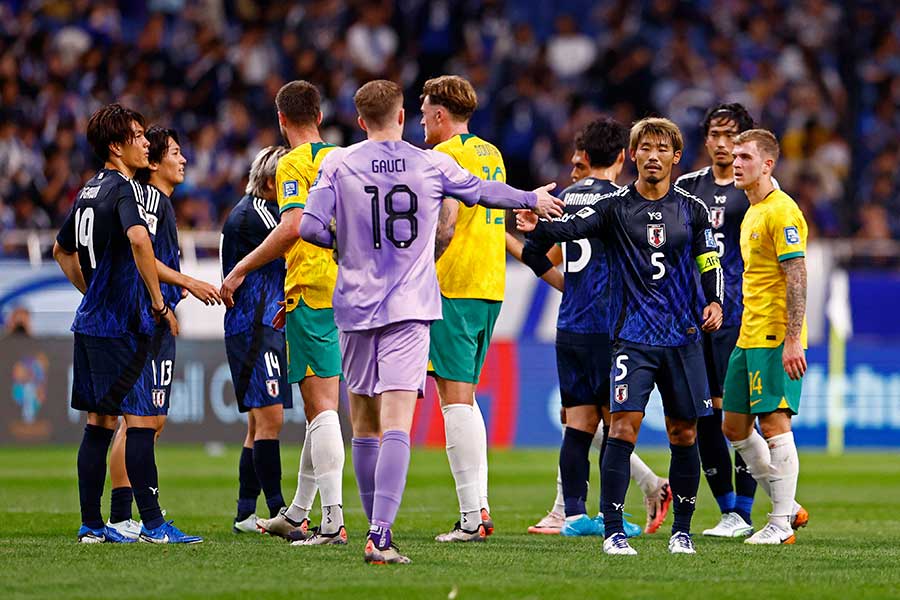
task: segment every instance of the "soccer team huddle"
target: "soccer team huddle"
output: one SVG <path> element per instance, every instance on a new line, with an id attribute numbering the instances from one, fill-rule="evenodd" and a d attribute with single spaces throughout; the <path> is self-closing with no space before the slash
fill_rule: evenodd
<path id="1" fill-rule="evenodd" d="M 426 151 L 402 140 L 405 116 L 402 89 L 386 79 L 367 82 L 353 96 L 366 140 L 342 149 L 321 140 L 320 92 L 305 80 L 286 83 L 274 99 L 280 128 L 289 147 L 267 146 L 252 161 L 245 193 L 222 227 L 220 288 L 181 273 L 172 193 L 185 177 L 177 131 L 146 123 L 139 113 L 113 103 L 94 113 L 87 127 L 88 141 L 105 167 L 81 189 L 52 251 L 67 278 L 84 296 L 75 316 L 72 407 L 88 414 L 77 463 L 83 543 L 200 543 L 203 538 L 181 532 L 160 507 L 154 444 L 165 426 L 175 359 L 176 304 L 189 293 L 207 304 L 225 303 L 225 345 L 239 411 L 248 415 L 240 466 L 235 533 L 265 532 L 300 546 L 346 544 L 342 485 L 345 451 L 338 412 L 340 380 L 347 384 L 352 432 L 351 457 L 361 503 L 370 526 L 363 546 L 367 564 L 410 563 L 392 539 L 407 477 L 413 414 L 429 373 L 435 378 L 445 426 L 447 454 L 459 501 L 459 521 L 436 542 L 481 542 L 495 532 L 488 497 L 487 438 L 475 391 L 504 295 L 507 251 L 562 293 L 555 341 L 564 427 L 554 508 L 528 532 L 602 537 L 606 554 L 636 554 L 627 538 L 656 532 L 672 511 L 671 553 L 696 553 L 691 527 L 702 469 L 723 516 L 705 535 L 740 538 L 751 544 L 792 544 L 809 513 L 795 501 L 799 463 L 790 424 L 798 410 L 805 365 L 806 223 L 797 206 L 771 176 L 779 154 L 778 140 L 736 103 L 710 108 L 702 127 L 712 165 L 670 181 L 684 145 L 680 129 L 668 119 L 651 117 L 627 127 L 605 116 L 588 123 L 575 138 L 570 186 L 554 197 L 554 183 L 527 192 L 508 186 L 501 152 L 467 128 L 478 101 L 472 85 L 460 76 L 427 80 L 420 97 Z M 661 394 L 671 452 L 668 477 L 658 477 L 633 451 L 653 388 Z M 295 495 L 289 503 L 282 497 L 279 435 L 297 383 L 307 421 Z M 648 513 L 645 527 L 624 520 L 623 509 L 630 478 L 640 486 Z M 600 449 L 600 512 L 593 518 L 586 507 L 591 447 Z M 767 524 L 754 532 L 751 515 L 757 483 L 773 501 Z M 112 486 L 109 519 L 104 522 L 101 507 L 108 453 Z M 623 188 L 615 185 L 627 156 L 635 163 L 638 179 Z M 512 209 L 525 243 L 505 231 L 506 209 Z M 318 493 L 322 522 L 313 528 L 309 516 Z M 259 495 L 264 494 L 269 518 L 255 514 Z M 733 465 L 727 439 L 736 451 Z"/>

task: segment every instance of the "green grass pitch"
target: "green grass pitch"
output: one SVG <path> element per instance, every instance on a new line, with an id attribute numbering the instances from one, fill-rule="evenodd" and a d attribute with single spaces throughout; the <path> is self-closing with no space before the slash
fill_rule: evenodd
<path id="1" fill-rule="evenodd" d="M 158 450 L 162 504 L 183 530 L 205 536 L 205 543 L 190 547 L 135 545 L 78 546 L 74 538 L 79 522 L 75 470 L 76 448 L 2 448 L 0 459 L 0 598 L 299 598 L 303 597 L 408 598 L 688 598 L 706 600 L 722 598 L 900 598 L 900 463 L 897 453 L 852 453 L 839 459 L 812 452 L 801 452 L 800 500 L 809 508 L 812 520 L 793 547 L 750 547 L 736 541 L 697 539 L 698 556 L 669 556 L 666 547 L 671 516 L 660 533 L 633 541 L 638 557 L 604 557 L 599 538 L 570 539 L 525 534 L 526 527 L 544 514 L 553 499 L 556 454 L 552 451 L 512 451 L 491 453 L 491 501 L 498 532 L 483 544 L 440 546 L 433 539 L 457 519 L 455 493 L 443 451 L 414 451 L 405 499 L 395 529 L 396 540 L 415 563 L 408 566 L 371 567 L 361 562 L 365 527 L 349 460 L 345 474 L 345 513 L 351 542 L 345 547 L 295 548 L 278 539 L 252 534 L 236 535 L 229 531 L 236 498 L 238 447 L 229 447 L 221 456 L 210 456 L 201 447 L 163 445 Z M 716 523 L 718 510 L 703 482 L 693 526 L 697 532 Z M 282 449 L 285 497 L 292 496 L 298 457 L 298 446 L 287 443 Z M 645 451 L 641 454 L 657 472 L 664 472 L 668 456 L 662 451 Z M 642 524 L 644 517 L 639 491 L 631 486 L 627 507 Z M 759 496 L 754 516 L 757 525 L 764 521 L 768 500 Z M 589 504 L 596 507 L 596 486 L 592 487 Z M 108 514 L 108 483 L 103 515 Z"/>

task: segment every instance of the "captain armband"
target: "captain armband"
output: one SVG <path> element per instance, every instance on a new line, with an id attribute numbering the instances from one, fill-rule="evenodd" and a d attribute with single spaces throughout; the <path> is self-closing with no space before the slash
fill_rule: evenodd
<path id="1" fill-rule="evenodd" d="M 716 269 L 721 267 L 720 261 L 717 252 L 712 251 L 700 255 L 695 258 L 698 267 L 701 274 L 711 270 Z"/>

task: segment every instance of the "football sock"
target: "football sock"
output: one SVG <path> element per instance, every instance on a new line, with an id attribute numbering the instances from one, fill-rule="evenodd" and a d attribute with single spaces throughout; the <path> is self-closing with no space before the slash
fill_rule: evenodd
<path id="1" fill-rule="evenodd" d="M 297 486 L 294 499 L 284 515 L 289 519 L 298 523 L 307 518 L 313 505 L 318 488 L 316 482 L 312 461 L 312 446 L 309 434 L 309 424 L 307 423 L 306 432 L 303 445 L 301 449 Z"/>
<path id="2" fill-rule="evenodd" d="M 338 414 L 335 410 L 326 410 L 317 415 L 310 424 L 308 429 L 312 446 L 311 450 L 313 466 L 322 506 L 339 506 L 343 504 L 342 491 L 342 476 L 345 459 L 345 451 Z"/>
<path id="3" fill-rule="evenodd" d="M 562 489 L 562 482 L 561 473 L 558 467 L 557 478 L 557 493 L 552 511 L 560 515 L 565 515 L 565 506 Z"/>
<path id="4" fill-rule="evenodd" d="M 101 500 L 106 477 L 106 456 L 115 430 L 94 425 L 86 424 L 82 440 L 77 457 L 77 470 L 82 523 L 92 529 L 101 529 L 104 525 L 101 513 Z"/>
<path id="5" fill-rule="evenodd" d="M 697 420 L 697 441 L 703 471 L 710 489 L 717 502 L 722 513 L 732 512 L 735 507 L 735 495 L 732 483 L 732 469 L 730 449 L 722 431 L 722 410 L 714 408 L 712 415 L 701 417 Z"/>
<path id="6" fill-rule="evenodd" d="M 281 488 L 281 476 L 280 445 L 278 439 L 254 440 L 253 453 L 253 464 L 261 487 L 265 495 L 270 518 L 275 517 L 284 505 L 284 501 Z"/>
<path id="7" fill-rule="evenodd" d="M 327 534 L 336 533 L 344 523 L 342 510 L 342 506 L 339 503 L 334 505 L 324 505 L 322 511 L 321 532 Z"/>
<path id="8" fill-rule="evenodd" d="M 659 482 L 659 478 L 656 474 L 637 454 L 633 452 L 630 459 L 630 465 L 631 477 L 638 485 L 644 496 L 648 497 L 656 493 Z"/>
<path id="9" fill-rule="evenodd" d="M 131 487 L 119 487 L 111 490 L 110 517 L 109 519 L 111 523 L 117 523 L 128 520 L 132 518 L 132 511 L 133 493 Z"/>
<path id="10" fill-rule="evenodd" d="M 771 498 L 771 493 L 769 483 L 769 466 L 771 462 L 771 456 L 768 445 L 765 440 L 756 429 L 752 429 L 749 437 L 745 439 L 732 442 L 733 446 L 743 459 L 752 476 L 763 489 L 767 495 Z"/>
<path id="11" fill-rule="evenodd" d="M 771 455 L 771 461 L 769 467 L 769 478 L 773 507 L 770 521 L 785 530 L 790 530 L 790 523 L 791 515 L 794 510 L 795 499 L 799 469 L 799 460 L 793 434 L 791 431 L 771 437 L 767 440 Z"/>
<path id="12" fill-rule="evenodd" d="M 372 524 L 384 528 L 390 528 L 395 520 L 402 498 L 405 487 L 410 458 L 410 438 L 408 433 L 398 430 L 390 430 L 383 433 L 381 446 L 375 470 L 375 490 L 372 514 Z"/>
<path id="13" fill-rule="evenodd" d="M 140 427 L 128 427 L 127 431 L 125 455 L 127 475 L 132 485 L 134 497 L 145 529 L 154 529 L 165 523 L 162 514 L 159 504 L 159 490 L 158 475 L 155 459 L 155 442 L 156 430 L 152 428 Z"/>
<path id="14" fill-rule="evenodd" d="M 375 471 L 379 454 L 380 442 L 378 438 L 358 438 L 354 437 L 351 443 L 353 468 L 355 473 L 361 502 L 368 522 L 372 521 L 372 512 L 375 489 Z"/>
<path id="15" fill-rule="evenodd" d="M 477 421 L 478 426 L 475 438 L 478 444 L 479 456 L 478 472 L 479 494 L 479 501 L 480 507 L 485 509 L 490 513 L 490 507 L 488 499 L 488 473 L 487 450 L 487 436 L 484 418 L 476 399 L 473 393 L 473 408 Z"/>
<path id="16" fill-rule="evenodd" d="M 237 505 L 237 513 L 236 520 L 241 522 L 256 512 L 257 499 L 261 491 L 260 485 L 253 462 L 253 447 L 243 447 L 240 458 L 239 467 L 239 495 Z"/>
<path id="17" fill-rule="evenodd" d="M 734 460 L 735 482 L 736 499 L 735 502 L 735 512 L 741 516 L 748 524 L 752 524 L 751 516 L 757 484 L 740 453 L 736 452 Z"/>
<path id="18" fill-rule="evenodd" d="M 601 471 L 601 511 L 604 517 L 605 527 L 605 537 L 610 537 L 615 533 L 624 533 L 623 524 L 623 510 L 630 477 L 630 456 L 635 448 L 633 443 L 615 438 L 608 438 Z"/>
<path id="19" fill-rule="evenodd" d="M 673 503 L 674 517 L 672 533 L 683 532 L 690 534 L 691 521 L 694 512 L 700 477 L 700 458 L 696 443 L 689 446 L 678 446 L 670 444 L 671 457 L 669 475 L 669 480 L 673 496 Z"/>
<path id="20" fill-rule="evenodd" d="M 460 514 L 480 510 L 479 477 L 478 467 L 480 459 L 477 443 L 474 439 L 477 422 L 473 407 L 463 404 L 450 404 L 442 407 L 444 421 L 448 462 L 455 481 Z"/>
<path id="21" fill-rule="evenodd" d="M 566 427 L 559 457 L 559 468 L 561 476 L 566 517 L 587 514 L 585 505 L 588 489 L 588 480 L 590 476 L 590 467 L 589 454 L 594 435 L 590 433 L 570 427 Z"/>

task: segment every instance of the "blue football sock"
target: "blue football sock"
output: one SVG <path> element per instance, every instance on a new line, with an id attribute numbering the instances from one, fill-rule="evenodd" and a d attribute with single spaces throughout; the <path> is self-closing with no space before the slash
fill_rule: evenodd
<path id="1" fill-rule="evenodd" d="M 734 467 L 735 473 L 735 483 L 736 497 L 735 510 L 748 524 L 752 524 L 751 519 L 752 510 L 757 484 L 745 462 L 739 453 L 735 453 Z"/>
<path id="2" fill-rule="evenodd" d="M 113 430 L 94 425 L 86 424 L 83 437 L 77 456 L 77 470 L 82 523 L 92 529 L 101 529 L 104 525 L 101 513 L 101 500 L 106 477 L 106 457 L 114 432 Z"/>
<path id="3" fill-rule="evenodd" d="M 720 509 L 721 513 L 725 514 L 726 513 L 733 512 L 735 509 L 736 494 L 733 492 L 729 492 L 720 496 L 716 496 L 715 499 Z"/>
<path id="4" fill-rule="evenodd" d="M 132 511 L 133 495 L 131 487 L 119 487 L 111 490 L 110 522 L 117 523 L 128 520 L 132 518 Z"/>
<path id="5" fill-rule="evenodd" d="M 623 522 L 623 512 L 626 494 L 630 478 L 630 457 L 634 449 L 634 444 L 615 438 L 609 438 L 601 467 L 601 509 L 604 515 L 605 531 L 605 537 L 609 537 L 616 533 L 624 533 Z"/>
<path id="6" fill-rule="evenodd" d="M 254 440 L 253 455 L 253 461 L 257 477 L 266 498 L 266 502 L 270 514 L 270 518 L 276 516 L 281 508 L 285 505 L 281 489 L 281 469 L 279 440 L 275 439 Z"/>
<path id="7" fill-rule="evenodd" d="M 690 533 L 690 526 L 695 507 L 700 478 L 700 459 L 696 443 L 689 446 L 678 446 L 670 444 L 671 457 L 670 461 L 669 480 L 673 495 L 674 520 L 672 529 L 672 533 L 682 532 Z"/>
<path id="8" fill-rule="evenodd" d="M 589 452 L 594 435 L 571 427 L 566 427 L 559 457 L 559 464 L 566 517 L 586 514 L 585 504 L 587 495 L 590 470 Z"/>
<path id="9" fill-rule="evenodd" d="M 697 439 L 702 467 L 711 491 L 718 503 L 722 513 L 731 512 L 734 508 L 734 489 L 732 485 L 732 466 L 730 449 L 722 431 L 722 409 L 713 409 L 713 414 L 708 416 L 699 418 L 697 422 Z"/>
<path id="10" fill-rule="evenodd" d="M 134 496 L 145 529 L 155 529 L 164 523 L 159 503 L 159 490 L 158 475 L 155 459 L 155 440 L 156 432 L 154 428 L 134 427 L 128 427 L 126 441 L 126 467 L 129 479 L 131 483 Z"/>
<path id="11" fill-rule="evenodd" d="M 243 521 L 256 511 L 257 498 L 261 492 L 261 487 L 257 477 L 253 461 L 253 448 L 243 447 L 240 458 L 239 467 L 239 496 L 237 506 L 237 521 Z"/>
<path id="12" fill-rule="evenodd" d="M 742 496 L 738 495 L 736 497 L 734 513 L 735 512 L 743 518 L 746 523 L 752 524 L 752 509 L 754 501 L 754 497 Z"/>

